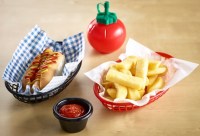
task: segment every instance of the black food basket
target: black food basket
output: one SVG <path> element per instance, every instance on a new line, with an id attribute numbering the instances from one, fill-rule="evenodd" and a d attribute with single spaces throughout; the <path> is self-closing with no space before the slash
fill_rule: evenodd
<path id="1" fill-rule="evenodd" d="M 36 103 L 49 99 L 51 97 L 56 95 L 57 94 L 58 94 L 64 90 L 71 82 L 77 74 L 79 71 L 81 67 L 82 63 L 82 60 L 78 65 L 76 69 L 72 72 L 70 73 L 68 77 L 64 82 L 64 83 L 57 87 L 47 92 L 35 95 L 26 95 L 20 94 L 17 92 L 18 90 L 19 85 L 17 84 L 12 84 L 6 81 L 5 80 L 5 85 L 9 92 L 12 93 L 15 98 L 22 102 L 27 103 Z"/>

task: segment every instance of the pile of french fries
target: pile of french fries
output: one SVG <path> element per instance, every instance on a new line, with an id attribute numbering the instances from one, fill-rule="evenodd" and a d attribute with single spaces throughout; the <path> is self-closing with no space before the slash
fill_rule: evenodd
<path id="1" fill-rule="evenodd" d="M 135 56 L 130 56 L 125 59 L 124 60 L 109 67 L 108 71 L 103 75 L 102 81 L 102 85 L 105 89 L 105 95 L 107 95 L 112 100 L 116 98 L 129 99 L 137 101 L 137 100 L 141 100 L 144 95 L 156 89 L 161 89 L 165 84 L 163 77 L 166 74 L 167 70 L 167 66 L 161 63 L 161 61 L 156 60 L 152 60 L 144 58 L 140 58 Z"/>

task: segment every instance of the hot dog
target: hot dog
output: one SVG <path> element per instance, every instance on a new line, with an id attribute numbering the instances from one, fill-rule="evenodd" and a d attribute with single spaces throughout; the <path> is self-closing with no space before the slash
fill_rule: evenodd
<path id="1" fill-rule="evenodd" d="M 62 74 L 62 72 L 65 62 L 65 58 L 63 54 L 59 52 L 54 52 L 49 48 L 46 49 L 42 52 L 44 53 L 39 54 L 32 62 L 25 73 L 22 80 L 22 86 L 23 90 L 26 90 L 26 86 L 29 85 L 30 85 L 31 88 L 33 87 L 35 87 L 41 90 L 50 82 L 53 77 L 53 76 L 57 76 Z M 33 90 L 31 89 L 31 90 L 33 94 Z"/>

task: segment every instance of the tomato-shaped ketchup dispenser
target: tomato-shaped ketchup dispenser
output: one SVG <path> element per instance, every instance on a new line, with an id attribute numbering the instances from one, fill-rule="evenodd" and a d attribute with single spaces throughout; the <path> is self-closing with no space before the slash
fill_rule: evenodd
<path id="1" fill-rule="evenodd" d="M 120 48 L 123 44 L 125 40 L 126 36 L 126 30 L 124 24 L 118 18 L 117 20 L 117 16 L 115 13 L 109 12 L 109 2 L 107 1 L 103 4 L 99 3 L 98 5 L 97 3 L 97 9 L 98 13 L 95 19 L 89 24 L 87 36 L 89 42 L 94 49 L 101 53 L 110 53 Z M 103 5 L 105 10 L 102 13 L 100 10 L 100 5 Z"/>

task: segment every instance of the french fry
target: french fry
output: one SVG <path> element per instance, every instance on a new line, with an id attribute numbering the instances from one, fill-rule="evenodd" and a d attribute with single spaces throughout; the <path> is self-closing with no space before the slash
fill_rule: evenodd
<path id="1" fill-rule="evenodd" d="M 136 100 L 134 101 L 139 100 L 141 99 L 141 95 L 139 91 L 131 88 L 128 88 L 128 93 L 127 98 L 132 100 Z"/>
<path id="2" fill-rule="evenodd" d="M 137 61 L 138 58 L 135 56 L 129 56 L 124 60 L 127 60 L 133 64 L 131 65 L 135 65 Z"/>
<path id="3" fill-rule="evenodd" d="M 167 67 L 165 66 L 164 66 L 151 70 L 149 70 L 147 75 L 150 76 L 156 75 L 163 74 L 167 72 Z"/>
<path id="4" fill-rule="evenodd" d="M 107 94 L 112 98 L 115 99 L 116 98 L 117 90 L 114 88 L 110 88 L 106 89 Z"/>
<path id="5" fill-rule="evenodd" d="M 161 63 L 161 61 L 155 60 L 149 60 L 149 64 L 148 69 L 151 70 L 155 69 L 159 67 Z"/>
<path id="6" fill-rule="evenodd" d="M 133 76 L 124 74 L 124 73 L 118 71 L 113 69 L 109 69 L 109 70 L 106 76 L 106 80 L 107 80 L 111 82 L 117 83 L 122 85 L 128 87 L 135 89 L 138 89 L 139 90 L 145 86 L 143 78 Z"/>
<path id="7" fill-rule="evenodd" d="M 144 77 L 146 78 L 145 82 L 145 86 L 148 86 L 149 85 L 149 81 L 148 77 Z"/>
<path id="8" fill-rule="evenodd" d="M 121 69 L 125 69 L 130 70 L 132 66 L 132 65 L 136 63 L 137 57 L 133 56 L 130 56 L 128 57 L 124 60 L 121 62 L 114 65 L 115 68 L 116 66 L 116 69 L 120 70 Z"/>
<path id="9" fill-rule="evenodd" d="M 154 76 L 150 76 L 148 77 L 149 81 L 149 82 L 148 86 L 153 84 L 156 79 L 158 76 L 159 75 L 152 75 Z"/>
<path id="10" fill-rule="evenodd" d="M 131 72 L 134 77 L 136 73 L 136 64 L 133 64 L 130 70 L 130 72 Z"/>
<path id="11" fill-rule="evenodd" d="M 113 88 L 114 87 L 114 83 L 106 80 L 106 73 L 105 73 L 102 78 L 102 80 L 101 84 L 105 89 L 109 88 Z"/>
<path id="12" fill-rule="evenodd" d="M 114 83 L 116 90 L 117 90 L 116 94 L 116 98 L 121 98 L 125 99 L 127 96 L 127 88 L 126 87 L 116 83 Z"/>
<path id="13" fill-rule="evenodd" d="M 106 81 L 101 83 L 102 85 L 105 89 L 109 88 L 113 88 L 114 87 L 114 83 L 112 82 Z"/>
<path id="14" fill-rule="evenodd" d="M 138 90 L 140 94 L 140 95 L 142 99 L 142 95 L 143 97 L 145 93 L 145 89 L 141 89 L 143 90 Z"/>
<path id="15" fill-rule="evenodd" d="M 162 64 L 160 66 L 161 68 L 165 68 L 166 69 L 163 73 L 159 74 L 159 76 L 163 76 L 167 73 L 168 69 L 166 65 Z"/>
<path id="16" fill-rule="evenodd" d="M 133 74 L 129 71 L 131 70 L 123 69 L 118 70 L 123 73 L 128 75 L 132 75 Z"/>
<path id="17" fill-rule="evenodd" d="M 148 80 L 147 76 L 148 70 L 148 59 L 144 59 L 140 58 L 142 59 L 138 59 L 136 64 L 136 68 L 135 75 L 136 77 L 140 77 L 143 78 L 143 79 L 146 85 L 147 83 L 148 85 Z M 143 90 L 145 87 L 144 85 L 144 87 Z"/>
<path id="18" fill-rule="evenodd" d="M 146 78 L 147 77 L 148 67 L 148 59 L 138 59 L 137 63 L 136 64 L 136 71 L 135 76 L 143 78 Z"/>
<path id="19" fill-rule="evenodd" d="M 119 70 L 121 69 L 125 69 L 129 70 L 131 68 L 132 64 L 131 62 L 127 61 L 124 60 L 124 61 L 118 63 L 114 65 L 115 68 Z"/>
<path id="20" fill-rule="evenodd" d="M 147 93 L 148 93 L 156 89 L 161 89 L 164 85 L 164 81 L 162 77 L 158 77 L 152 85 L 147 87 Z"/>
<path id="21" fill-rule="evenodd" d="M 128 56 L 128 59 L 132 60 L 132 65 L 130 69 L 131 72 L 134 77 L 135 75 L 136 69 L 136 65 L 138 58 L 135 56 Z"/>
<path id="22" fill-rule="evenodd" d="M 113 101 L 115 99 L 109 96 L 104 96 L 104 98 L 109 99 L 107 100 Z"/>

